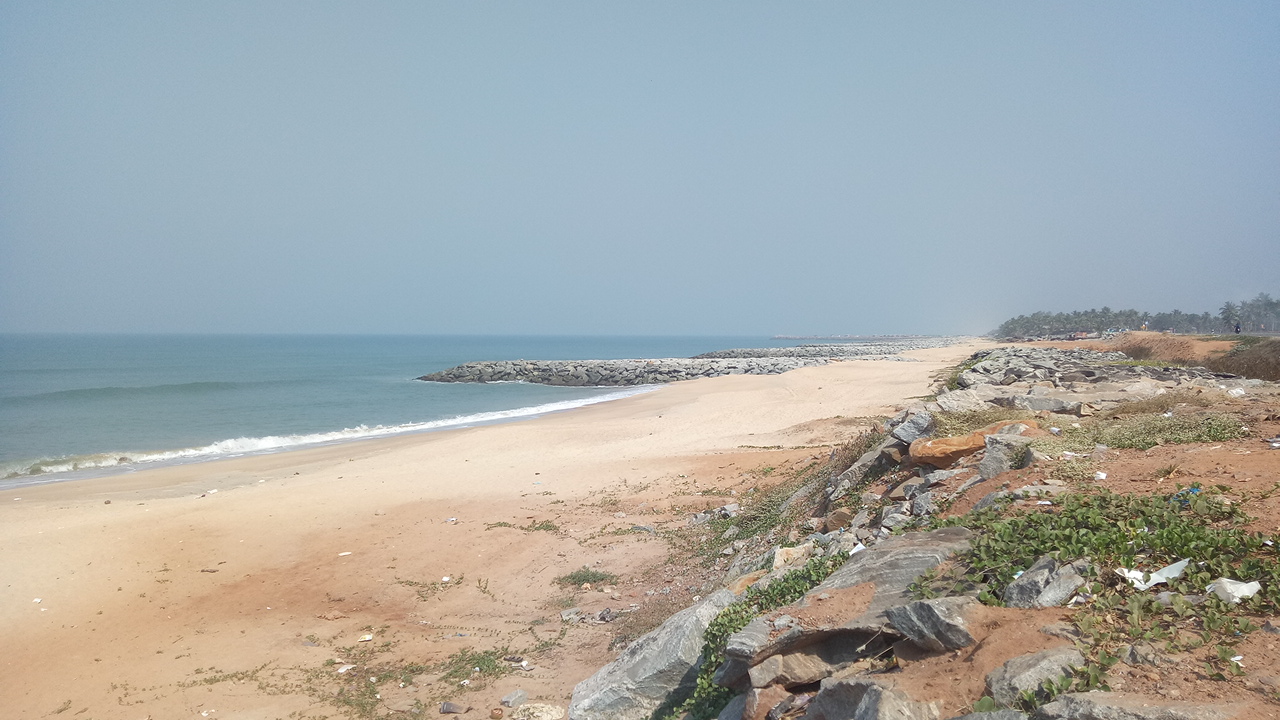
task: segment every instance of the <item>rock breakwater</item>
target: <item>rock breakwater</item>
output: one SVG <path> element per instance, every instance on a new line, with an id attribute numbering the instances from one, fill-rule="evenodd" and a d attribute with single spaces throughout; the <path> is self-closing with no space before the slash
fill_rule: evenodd
<path id="1" fill-rule="evenodd" d="M 938 338 L 934 337 L 840 344 L 808 345 L 786 348 L 740 349 L 723 350 L 690 358 L 584 360 L 543 360 L 483 361 L 467 363 L 418 377 L 421 381 L 457 383 L 524 382 L 557 386 L 629 386 L 667 383 L 676 381 L 736 374 L 769 375 L 845 359 L 914 361 L 898 354 L 910 350 L 944 346 L 958 342 L 959 338 Z"/>

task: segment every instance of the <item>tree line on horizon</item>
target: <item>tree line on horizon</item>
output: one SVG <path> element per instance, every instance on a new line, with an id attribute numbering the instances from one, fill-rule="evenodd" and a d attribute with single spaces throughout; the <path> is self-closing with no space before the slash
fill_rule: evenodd
<path id="1" fill-rule="evenodd" d="M 1234 331 L 1238 323 L 1242 332 L 1274 331 L 1280 328 L 1280 302 L 1266 293 L 1259 293 L 1255 298 L 1238 303 L 1226 301 L 1216 314 L 1205 312 L 1198 314 L 1173 310 L 1168 312 L 1152 313 L 1130 309 L 1114 310 L 1105 306 L 1100 309 L 1053 313 L 1041 311 L 1008 319 L 992 334 L 999 337 L 1030 337 L 1079 333 L 1100 333 L 1109 330 L 1137 330 L 1168 331 L 1180 333 L 1209 334 Z"/>

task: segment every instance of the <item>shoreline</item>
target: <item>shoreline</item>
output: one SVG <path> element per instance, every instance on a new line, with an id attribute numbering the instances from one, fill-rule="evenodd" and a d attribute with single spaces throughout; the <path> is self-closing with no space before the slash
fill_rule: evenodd
<path id="1" fill-rule="evenodd" d="M 493 692 L 521 687 L 532 695 L 564 703 L 572 686 L 610 658 L 608 630 L 584 626 L 555 641 L 561 591 L 552 579 L 587 564 L 623 577 L 617 593 L 578 598 L 583 607 L 636 605 L 644 611 L 665 595 L 645 596 L 642 580 L 663 567 L 667 543 L 630 526 L 679 527 L 690 504 L 723 505 L 723 496 L 703 496 L 704 490 L 743 492 L 768 479 L 758 466 L 802 462 L 856 430 L 858 416 L 876 414 L 926 392 L 932 375 L 991 343 L 971 343 L 909 353 L 922 361 L 837 363 L 768 376 L 728 376 L 668 385 L 648 393 L 528 420 L 160 468 L 92 480 L 44 484 L 22 490 L 23 501 L 0 504 L 0 551 L 8 578 L 0 589 L 0 623 L 14 650 L 3 660 L 9 674 L 0 702 L 18 717 L 40 717 L 67 703 L 91 717 L 180 716 L 211 710 L 263 718 L 333 710 L 306 693 L 256 690 L 254 683 L 207 682 L 210 667 L 225 673 L 277 673 L 276 680 L 341 657 L 369 627 L 397 653 L 431 665 L 462 649 L 519 648 L 550 642 L 535 658 L 539 669 L 494 684 Z M 388 688 L 385 703 L 408 703 L 410 689 Z M 686 597 L 695 583 L 673 582 L 671 597 Z M 462 576 L 466 582 L 440 585 L 441 578 Z"/>

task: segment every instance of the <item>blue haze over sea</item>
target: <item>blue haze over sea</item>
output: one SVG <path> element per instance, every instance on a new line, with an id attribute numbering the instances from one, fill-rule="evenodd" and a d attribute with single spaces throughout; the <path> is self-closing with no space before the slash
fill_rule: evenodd
<path id="1" fill-rule="evenodd" d="M 0 487 L 127 472 L 163 463 L 195 461 L 397 434 L 515 419 L 611 399 L 642 391 L 635 388 L 560 388 L 518 383 L 476 384 L 426 383 L 412 378 L 469 361 L 516 359 L 597 359 L 683 357 L 725 348 L 787 346 L 795 341 L 734 337 L 596 337 L 149 335 L 0 335 Z"/>

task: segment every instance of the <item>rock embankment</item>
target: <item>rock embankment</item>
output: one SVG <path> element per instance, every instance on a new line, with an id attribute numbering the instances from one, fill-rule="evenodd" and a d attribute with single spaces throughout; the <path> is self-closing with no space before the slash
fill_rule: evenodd
<path id="1" fill-rule="evenodd" d="M 522 382 L 559 386 L 628 386 L 657 384 L 708 377 L 739 374 L 761 375 L 778 374 L 799 368 L 826 364 L 834 360 L 851 359 L 913 361 L 898 354 L 908 350 L 945 346 L 957 342 L 957 338 L 914 338 L 889 341 L 800 346 L 789 348 L 741 349 L 719 351 L 690 358 L 583 360 L 543 360 L 485 361 L 473 362 L 418 377 L 422 381 L 457 383 Z"/>
<path id="2" fill-rule="evenodd" d="M 1043 485 L 1016 486 L 1011 471 L 1052 460 L 1031 447 L 1033 439 L 1060 434 L 1039 428 L 1171 391 L 1213 391 L 1240 398 L 1264 383 L 1194 368 L 1164 368 L 1118 364 L 1124 355 L 1008 347 L 974 356 L 958 380 L 962 388 L 908 408 L 883 423 L 884 439 L 841 472 L 813 478 L 783 505 L 817 501 L 800 528 L 793 529 L 785 547 L 774 534 L 732 543 L 722 554 L 735 557 L 727 572 L 728 586 L 633 642 L 620 657 L 574 688 L 569 720 L 643 720 L 681 716 L 674 698 L 703 697 L 699 713 L 718 712 L 718 720 L 793 718 L 817 720 L 1243 720 L 1249 712 L 1231 703 L 1207 704 L 1117 692 L 1045 693 L 1046 683 L 1062 683 L 1087 664 L 1080 633 L 1069 625 L 1048 625 L 1002 653 L 982 660 L 984 711 L 944 713 L 943 703 L 898 678 L 894 670 L 930 659 L 942 667 L 946 657 L 962 650 L 970 664 L 995 627 L 977 599 L 980 587 L 956 585 L 952 596 L 915 599 L 924 594 L 914 583 L 980 542 L 978 533 L 959 526 L 908 533 L 972 488 L 983 494 L 977 507 L 1018 501 L 1053 507 L 1059 494 L 1071 492 L 1062 479 L 1046 474 Z M 1087 581 L 1104 573 L 1092 560 L 1045 554 L 1021 569 L 999 594 L 1004 614 L 1081 604 L 1093 597 Z M 842 554 L 841 565 L 795 601 L 766 610 L 756 606 L 774 582 L 791 583 L 809 560 Z M 937 437 L 939 413 L 995 409 L 999 407 L 1027 410 L 1025 419 L 1001 421 L 962 436 Z M 691 526 L 734 517 L 741 509 L 736 503 L 691 517 Z M 716 645 L 702 645 L 713 625 L 746 613 Z"/>

